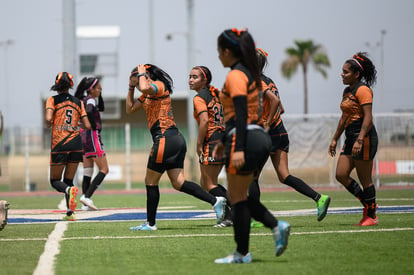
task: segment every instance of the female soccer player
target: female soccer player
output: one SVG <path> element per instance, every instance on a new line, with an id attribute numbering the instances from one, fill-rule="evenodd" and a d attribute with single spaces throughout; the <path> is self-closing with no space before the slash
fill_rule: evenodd
<path id="1" fill-rule="evenodd" d="M 197 184 L 193 182 L 185 180 L 184 175 L 184 162 L 186 151 L 186 143 L 184 138 L 176 126 L 172 112 L 170 95 L 172 92 L 173 81 L 169 75 L 157 66 L 149 64 L 140 64 L 132 70 L 130 77 L 128 95 L 126 101 L 126 112 L 130 114 L 142 108 L 146 111 L 148 124 L 153 140 L 153 146 L 148 161 L 145 180 L 147 195 L 147 220 L 144 224 L 129 228 L 132 230 L 157 230 L 156 221 L 156 213 L 159 201 L 159 181 L 163 173 L 166 171 L 173 187 L 177 190 L 191 195 L 212 205 L 216 213 L 218 223 L 223 222 L 226 202 L 225 197 L 216 197 L 208 193 Z M 136 87 L 142 94 L 137 100 L 134 100 L 134 91 Z"/>
<path id="2" fill-rule="evenodd" d="M 83 149 L 83 163 L 84 171 L 82 187 L 82 194 L 80 201 L 82 204 L 82 210 L 98 210 L 91 198 L 95 191 L 100 185 L 109 171 L 106 155 L 101 138 L 102 125 L 100 113 L 104 111 L 104 103 L 102 95 L 102 87 L 97 77 L 84 77 L 79 84 L 74 96 L 83 101 L 92 129 L 88 130 L 80 129 L 81 133 Z M 94 164 L 95 162 L 99 170 L 99 171 L 91 183 L 91 180 L 94 169 Z"/>
<path id="3" fill-rule="evenodd" d="M 370 87 L 376 82 L 376 70 L 374 65 L 368 57 L 366 53 L 359 52 L 345 62 L 342 68 L 342 82 L 347 86 L 343 92 L 341 104 L 342 115 L 338 123 L 337 129 L 328 150 L 328 154 L 333 157 L 336 153 L 337 141 L 345 130 L 345 142 L 337 162 L 336 179 L 352 194 L 361 201 L 363 207 L 363 217 L 357 225 L 360 226 L 370 226 L 379 224 L 376 214 L 377 205 L 376 200 L 376 191 L 372 179 L 373 160 L 377 151 L 378 143 L 378 136 L 373 121 L 372 111 L 373 93 Z M 350 176 L 351 171 L 355 168 L 362 187 Z"/>
<path id="4" fill-rule="evenodd" d="M 275 244 L 276 256 L 280 256 L 287 247 L 290 226 L 287 222 L 279 221 L 257 200 L 248 199 L 248 192 L 249 186 L 257 169 L 263 166 L 269 155 L 271 144 L 270 137 L 261 126 L 257 125 L 259 110 L 259 91 L 261 91 L 261 74 L 258 64 L 254 41 L 248 30 L 239 30 L 234 28 L 223 31 L 218 38 L 218 50 L 219 58 L 224 67 L 230 67 L 231 69 L 226 78 L 220 97 L 224 109 L 226 132 L 224 144 L 220 142 L 214 149 L 213 157 L 227 157 L 225 162 L 228 184 L 228 197 L 232 205 L 233 223 L 235 239 L 237 246 L 236 251 L 227 257 L 216 259 L 214 263 L 250 263 L 252 259 L 249 249 L 250 221 L 251 217 L 261 222 L 267 227 L 272 228 Z"/>
<path id="5" fill-rule="evenodd" d="M 197 152 L 199 159 L 201 178 L 200 183 L 204 190 L 215 196 L 227 198 L 227 190 L 222 185 L 218 184 L 218 176 L 224 163 L 224 159 L 216 159 L 211 155 L 215 146 L 224 136 L 224 121 L 223 109 L 219 97 L 219 90 L 210 84 L 212 79 L 210 70 L 204 66 L 197 66 L 192 68 L 189 78 L 189 88 L 197 92 L 193 99 L 194 109 L 194 117 L 196 120 L 199 128 L 197 140 Z M 226 227 L 232 225 L 230 205 L 226 205 L 226 217 L 221 223 L 214 225 L 217 227 Z"/>
<path id="6" fill-rule="evenodd" d="M 65 194 L 67 208 L 67 212 L 64 220 L 72 221 L 76 219 L 74 212 L 76 208 L 77 204 L 76 198 L 78 190 L 73 184 L 73 179 L 80 161 L 82 161 L 82 143 L 79 131 L 79 121 L 81 120 L 86 130 L 91 128 L 83 103 L 77 98 L 69 94 L 69 89 L 73 88 L 73 76 L 66 72 L 61 72 L 56 77 L 55 82 L 50 90 L 56 91 L 57 95 L 49 97 L 46 103 L 45 121 L 47 125 L 52 131 L 50 169 L 50 183 L 56 190 Z M 63 173 L 63 182 L 61 180 Z"/>
<path id="7" fill-rule="evenodd" d="M 280 182 L 281 182 L 293 188 L 300 193 L 310 198 L 316 202 L 317 206 L 317 220 L 320 221 L 325 217 L 331 200 L 329 196 L 320 194 L 310 187 L 302 180 L 290 174 L 288 167 L 288 161 L 289 141 L 288 134 L 282 122 L 281 115 L 284 111 L 283 107 L 280 102 L 275 115 L 268 115 L 272 112 L 270 110 L 271 104 L 268 104 L 268 100 L 264 96 L 264 107 L 261 122 L 265 127 L 269 127 L 268 133 L 270 134 L 272 141 L 272 147 L 270 152 L 270 156 Z M 270 92 L 274 94 L 279 98 L 279 92 L 273 80 L 263 74 L 263 70 L 267 63 L 267 58 L 268 54 L 262 49 L 258 48 L 256 51 L 260 68 L 262 72 L 262 79 L 269 89 Z M 253 196 L 260 197 L 260 192 L 257 179 L 250 185 L 249 196 Z"/>

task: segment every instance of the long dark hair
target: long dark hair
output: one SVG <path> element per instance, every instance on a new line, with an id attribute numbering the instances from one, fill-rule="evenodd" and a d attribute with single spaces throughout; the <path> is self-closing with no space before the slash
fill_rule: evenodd
<path id="1" fill-rule="evenodd" d="M 256 50 L 258 61 L 259 67 L 262 73 L 264 69 L 266 67 L 268 63 L 267 59 L 268 53 L 262 49 L 261 48 L 257 48 Z"/>
<path id="2" fill-rule="evenodd" d="M 261 89 L 261 70 L 260 70 L 256 53 L 256 49 L 254 40 L 250 33 L 246 30 L 239 30 L 235 28 L 231 29 L 228 29 L 224 31 L 219 35 L 218 40 L 218 45 L 222 50 L 229 49 L 233 54 L 236 58 L 240 58 L 240 60 L 245 67 L 249 70 L 258 88 Z"/>
<path id="3" fill-rule="evenodd" d="M 166 88 L 172 95 L 173 91 L 173 81 L 169 74 L 164 71 L 160 68 L 155 65 L 149 64 L 145 64 L 145 67 L 148 75 L 150 79 L 154 81 L 158 80 L 164 83 L 164 84 Z M 134 76 L 138 75 L 138 71 L 137 67 L 134 67 L 131 72 L 130 76 Z"/>
<path id="4" fill-rule="evenodd" d="M 350 59 L 348 59 L 345 63 L 349 64 L 350 66 L 351 71 L 356 72 L 360 72 L 360 80 L 364 79 L 367 86 L 372 87 L 376 82 L 377 76 L 377 72 L 375 67 L 371 60 L 368 58 L 368 54 L 365 52 L 358 52 Z"/>
<path id="5" fill-rule="evenodd" d="M 80 82 L 77 87 L 75 94 L 75 97 L 82 99 L 85 97 L 85 90 L 88 95 L 92 89 L 97 85 L 99 84 L 99 79 L 95 77 L 84 77 Z"/>
<path id="6" fill-rule="evenodd" d="M 50 90 L 57 91 L 64 91 L 68 90 L 73 87 L 73 76 L 69 73 L 65 72 L 61 72 L 56 76 L 55 81 L 55 83 L 51 86 Z"/>

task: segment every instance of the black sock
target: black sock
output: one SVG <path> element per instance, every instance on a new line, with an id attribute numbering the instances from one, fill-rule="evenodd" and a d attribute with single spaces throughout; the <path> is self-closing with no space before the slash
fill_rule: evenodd
<path id="1" fill-rule="evenodd" d="M 74 186 L 73 181 L 73 179 L 64 178 L 63 182 L 64 180 L 64 184 L 65 182 L 68 186 L 72 186 L 70 187 Z"/>
<path id="2" fill-rule="evenodd" d="M 59 192 L 64 193 L 66 193 L 66 190 L 68 186 L 67 185 L 67 184 L 59 180 L 50 180 L 52 187 Z"/>
<path id="3" fill-rule="evenodd" d="M 147 207 L 147 222 L 148 220 L 150 226 L 154 226 L 156 222 L 156 217 L 157 209 L 159 202 L 160 198 L 159 185 L 153 186 L 146 185 L 147 201 L 146 203 Z"/>
<path id="4" fill-rule="evenodd" d="M 357 198 L 358 198 L 364 207 L 366 207 L 365 196 L 364 198 L 364 193 L 360 186 L 355 180 L 351 178 L 352 182 L 347 186 L 346 187 L 347 190 Z"/>
<path id="5" fill-rule="evenodd" d="M 255 220 L 265 224 L 263 225 L 269 228 L 272 229 L 278 224 L 277 220 L 261 202 L 257 200 L 249 198 L 251 197 L 249 195 L 248 202 L 248 203 L 251 215 Z"/>
<path id="6" fill-rule="evenodd" d="M 88 189 L 85 194 L 86 199 L 87 198 L 91 198 L 93 194 L 98 187 L 102 182 L 106 175 L 102 172 L 99 172 L 93 180 L 90 185 Z"/>
<path id="7" fill-rule="evenodd" d="M 225 197 L 227 200 L 227 193 L 225 188 L 221 186 L 222 187 L 221 189 L 219 185 L 215 187 L 210 190 L 209 193 L 216 197 Z"/>
<path id="8" fill-rule="evenodd" d="M 316 202 L 318 201 L 321 196 L 319 193 L 314 190 L 302 180 L 298 178 L 291 175 L 289 175 L 285 180 L 283 183 L 293 188 L 300 193 L 312 199 Z"/>
<path id="9" fill-rule="evenodd" d="M 365 201 L 367 205 L 367 216 L 374 218 L 376 217 L 376 190 L 374 184 L 372 184 L 368 187 L 363 190 Z"/>
<path id="10" fill-rule="evenodd" d="M 180 192 L 183 192 L 191 195 L 199 199 L 209 203 L 213 206 L 216 202 L 216 197 L 207 192 L 200 186 L 193 182 L 185 180 L 181 187 Z"/>
<path id="11" fill-rule="evenodd" d="M 256 200 L 256 201 L 260 201 L 260 196 L 261 194 L 259 185 L 258 180 L 259 179 L 254 179 L 256 180 L 253 180 L 249 187 L 248 195 L 249 199 Z"/>
<path id="12" fill-rule="evenodd" d="M 247 201 L 242 201 L 233 205 L 232 209 L 233 217 L 234 236 L 237 246 L 237 250 L 240 254 L 245 255 L 249 252 L 249 245 L 250 223 L 250 211 L 249 206 Z"/>
<path id="13" fill-rule="evenodd" d="M 82 189 L 82 193 L 85 194 L 86 194 L 86 193 L 89 188 L 91 181 L 91 177 L 87 176 L 84 176 L 83 178 Z"/>

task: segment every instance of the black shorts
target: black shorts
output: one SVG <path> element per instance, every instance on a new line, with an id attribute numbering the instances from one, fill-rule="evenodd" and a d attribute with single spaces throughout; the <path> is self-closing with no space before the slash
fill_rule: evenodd
<path id="1" fill-rule="evenodd" d="M 271 150 L 270 153 L 271 155 L 275 154 L 277 150 L 281 150 L 287 152 L 288 154 L 289 150 L 289 139 L 288 134 L 283 124 L 283 121 L 276 126 L 270 128 L 268 132 L 271 138 L 272 144 Z"/>
<path id="2" fill-rule="evenodd" d="M 82 161 L 83 154 L 81 138 L 79 134 L 78 136 L 77 136 L 73 139 L 65 144 L 60 144 L 56 145 L 54 149 L 51 152 L 50 165 L 52 166 L 61 165 L 65 165 L 68 163 L 78 163 Z"/>
<path id="3" fill-rule="evenodd" d="M 231 174 L 247 175 L 256 172 L 262 168 L 266 162 L 268 158 L 271 147 L 271 140 L 269 135 L 262 129 L 252 129 L 247 131 L 245 155 L 245 165 L 241 169 L 237 170 L 231 166 L 231 156 L 234 151 L 235 143 L 235 133 L 228 137 L 226 139 L 225 149 L 226 159 L 225 163 L 227 172 Z"/>
<path id="4" fill-rule="evenodd" d="M 199 158 L 199 163 L 205 165 L 221 165 L 224 163 L 224 159 L 217 159 L 213 158 L 212 154 L 215 146 L 220 142 L 225 134 L 225 133 L 221 131 L 217 131 L 213 133 L 213 134 L 208 140 L 204 142 L 203 147 L 203 153 Z"/>
<path id="5" fill-rule="evenodd" d="M 376 154 L 378 147 L 378 138 L 377 133 L 373 125 L 368 134 L 364 137 L 361 152 L 356 156 L 352 156 L 352 150 L 353 146 L 357 139 L 360 133 L 349 131 L 345 131 L 346 139 L 341 151 L 341 155 L 347 155 L 352 157 L 357 160 L 373 160 Z"/>
<path id="6" fill-rule="evenodd" d="M 148 161 L 147 168 L 153 170 L 157 172 L 162 173 L 167 170 L 179 168 L 183 169 L 186 151 L 186 143 L 184 138 L 178 130 L 172 130 L 168 130 L 169 134 L 164 135 L 154 138 L 154 142 Z M 172 135 L 171 131 L 175 131 Z"/>

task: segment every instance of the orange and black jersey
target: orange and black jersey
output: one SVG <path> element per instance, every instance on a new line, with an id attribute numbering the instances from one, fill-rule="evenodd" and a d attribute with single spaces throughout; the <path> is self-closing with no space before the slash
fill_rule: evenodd
<path id="1" fill-rule="evenodd" d="M 200 122 L 199 114 L 207 112 L 208 116 L 208 129 L 207 134 L 205 138 L 207 140 L 212 136 L 214 132 L 219 131 L 224 132 L 224 119 L 223 108 L 221 103 L 218 97 L 219 90 L 212 86 L 209 88 L 204 88 L 198 92 L 198 94 L 193 98 L 194 110 L 194 116 L 199 126 Z"/>
<path id="2" fill-rule="evenodd" d="M 259 91 L 253 78 L 247 68 L 239 62 L 231 67 L 232 70 L 227 74 L 225 83 L 221 93 L 220 94 L 220 100 L 222 103 L 224 111 L 224 119 L 226 126 L 226 130 L 229 130 L 235 127 L 235 107 L 233 102 L 233 98 L 239 96 L 243 96 L 247 97 L 247 124 L 253 124 L 258 121 L 259 113 Z"/>
<path id="3" fill-rule="evenodd" d="M 346 87 L 343 93 L 343 97 L 341 102 L 340 107 L 343 113 L 344 119 L 345 117 L 344 126 L 346 128 L 350 127 L 353 128 L 360 128 L 362 124 L 363 116 L 364 116 L 362 108 L 363 106 L 368 104 L 372 104 L 373 100 L 373 93 L 371 89 L 367 86 L 361 82 L 352 89 Z"/>
<path id="4" fill-rule="evenodd" d="M 279 93 L 277 88 L 275 84 L 272 79 L 262 74 L 262 89 L 264 93 L 268 92 L 272 92 L 273 93 L 280 99 Z M 261 123 L 258 124 L 264 125 L 264 121 L 265 123 L 269 118 L 268 119 L 270 108 L 270 102 L 264 96 L 263 105 L 263 109 L 261 119 L 260 118 Z M 273 126 L 273 127 L 278 125 L 282 122 L 281 117 L 280 109 L 279 107 L 273 118 L 270 118 L 270 121 L 268 124 Z"/>
<path id="5" fill-rule="evenodd" d="M 227 133 L 236 127 L 236 140 L 235 142 L 236 150 L 244 150 L 245 146 L 246 128 L 247 124 L 256 124 L 259 118 L 260 107 L 259 100 L 259 90 L 256 86 L 256 84 L 249 70 L 240 62 L 238 62 L 231 67 L 231 71 L 227 74 L 225 83 L 221 93 L 220 94 L 220 101 L 222 102 L 224 113 L 224 117 L 226 132 Z M 238 116 L 236 119 L 236 109 L 238 109 Z"/>
<path id="6" fill-rule="evenodd" d="M 83 103 L 77 98 L 67 93 L 62 93 L 57 95 L 49 97 L 46 103 L 46 110 L 49 109 L 53 110 L 52 138 L 51 145 L 52 151 L 58 144 L 63 145 L 69 142 L 78 136 L 79 136 L 79 122 L 82 118 L 87 116 Z"/>
<path id="7" fill-rule="evenodd" d="M 170 92 L 171 91 L 165 90 L 165 86 L 163 82 L 159 81 L 155 81 L 151 84 L 155 89 L 156 94 L 152 95 L 146 95 L 142 103 L 145 110 L 147 117 L 148 127 L 153 137 L 153 138 L 160 135 L 163 135 L 167 129 L 172 128 L 176 128 L 176 124 L 174 120 L 171 103 Z"/>

